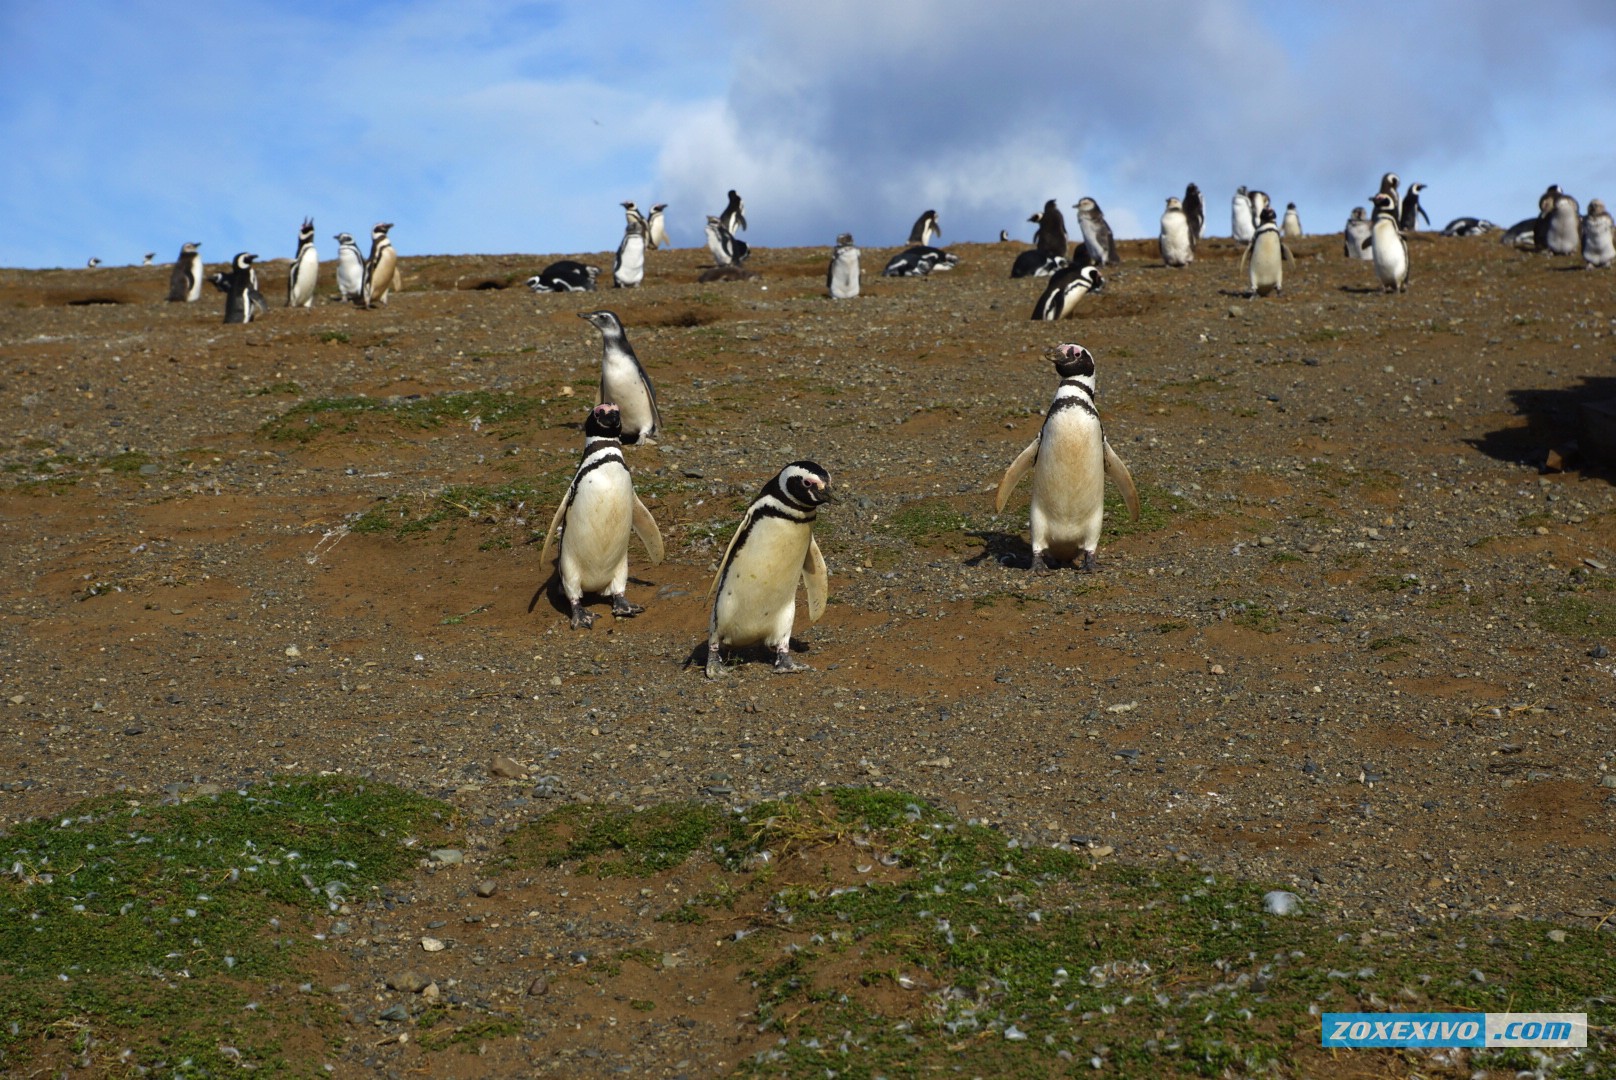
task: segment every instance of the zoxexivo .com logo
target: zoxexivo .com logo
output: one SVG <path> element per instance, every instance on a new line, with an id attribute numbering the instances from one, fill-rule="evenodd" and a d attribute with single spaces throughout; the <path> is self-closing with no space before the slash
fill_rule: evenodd
<path id="1" fill-rule="evenodd" d="M 1587 1018 L 1585 1013 L 1324 1013 L 1321 1040 L 1324 1047 L 1587 1047 Z"/>

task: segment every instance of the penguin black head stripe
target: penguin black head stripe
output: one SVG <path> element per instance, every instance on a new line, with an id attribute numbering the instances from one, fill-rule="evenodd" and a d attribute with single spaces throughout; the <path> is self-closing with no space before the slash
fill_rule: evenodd
<path id="1" fill-rule="evenodd" d="M 1096 371 L 1092 354 L 1080 344 L 1069 344 L 1059 345 L 1052 359 L 1058 373 L 1063 379 L 1084 375 L 1093 376 Z"/>

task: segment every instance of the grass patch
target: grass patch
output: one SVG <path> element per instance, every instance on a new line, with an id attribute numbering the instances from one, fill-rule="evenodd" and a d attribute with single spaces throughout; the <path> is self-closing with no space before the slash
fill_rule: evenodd
<path id="1" fill-rule="evenodd" d="M 350 337 L 346 332 L 338 330 L 329 330 L 318 333 L 318 340 L 322 343 L 333 343 L 346 344 L 350 342 Z"/>
<path id="2" fill-rule="evenodd" d="M 1103 535 L 1114 539 L 1157 531 L 1168 526 L 1174 514 L 1180 513 L 1181 499 L 1164 488 L 1149 484 L 1136 484 L 1140 505 L 1140 517 L 1136 522 L 1129 517 L 1125 503 L 1113 485 L 1107 483 L 1105 497 Z"/>
<path id="3" fill-rule="evenodd" d="M 517 830 L 506 841 L 508 854 L 520 865 L 556 866 L 576 862 L 579 873 L 605 876 L 644 875 L 682 864 L 695 849 L 708 843 L 724 816 L 717 808 L 704 804 L 673 804 L 636 811 L 586 804 L 565 807 Z"/>
<path id="4" fill-rule="evenodd" d="M 523 424 L 539 422 L 551 400 L 507 392 L 477 391 L 400 399 L 378 399 L 363 397 L 319 398 L 297 404 L 284 413 L 265 422 L 259 432 L 273 440 L 307 442 L 324 434 L 356 432 L 360 417 L 373 417 L 408 429 L 425 430 L 437 428 L 449 422 L 471 422 L 475 427 L 501 425 L 513 433 Z"/>
<path id="5" fill-rule="evenodd" d="M 1280 617 L 1278 613 L 1258 603 L 1251 601 L 1237 601 L 1230 606 L 1231 621 L 1238 625 L 1244 626 L 1266 634 L 1277 632 L 1280 627 Z"/>
<path id="6" fill-rule="evenodd" d="M 537 483 L 523 480 L 499 485 L 456 485 L 433 494 L 384 501 L 361 514 L 349 526 L 353 533 L 389 536 L 400 538 L 427 532 L 439 524 L 472 521 L 486 525 L 519 527 L 531 534 L 545 527 L 572 479 L 571 473 L 556 472 Z M 510 547 L 515 541 L 504 535 L 481 542 L 483 551 Z"/>
<path id="7" fill-rule="evenodd" d="M 682 822 L 680 847 L 693 854 L 684 876 L 708 874 L 709 890 L 675 908 L 668 921 L 701 921 L 678 913 L 705 910 L 725 927 L 719 962 L 737 964 L 758 997 L 758 1023 L 778 1041 L 737 1069 L 741 1076 L 1049 1076 L 1093 1071 L 1125 1076 L 1335 1075 L 1337 1065 L 1319 1045 L 1318 1011 L 1587 1011 L 1593 1047 L 1551 1054 L 1545 1072 L 1578 1076 L 1614 1050 L 1608 973 L 1616 963 L 1616 938 L 1588 927 L 1565 927 L 1565 941 L 1549 942 L 1544 922 L 1451 920 L 1399 931 L 1330 919 L 1304 902 L 1301 913 L 1282 918 L 1263 912 L 1265 886 L 1169 864 L 1140 866 L 1092 859 L 1086 852 L 1026 847 L 990 828 L 969 825 L 911 795 L 855 788 L 755 805 L 742 817 L 684 805 L 634 813 L 572 806 L 538 823 L 573 838 L 545 843 L 543 861 L 564 859 L 578 837 L 598 834 L 598 822 Z M 1353 1058 L 1365 1075 L 1402 1075 L 1410 1064 L 1399 1052 L 1358 1051 Z M 1468 1062 L 1471 1069 L 1516 1067 L 1508 1054 L 1479 1052 Z M 619 849 L 588 843 L 596 860 Z"/>
<path id="8" fill-rule="evenodd" d="M 885 522 L 885 531 L 914 544 L 934 544 L 945 539 L 964 540 L 964 531 L 972 525 L 966 515 L 943 500 L 921 499 L 904 504 Z"/>
<path id="9" fill-rule="evenodd" d="M 1609 637 L 1616 636 L 1616 597 L 1589 595 L 1585 593 L 1560 593 L 1536 605 L 1533 617 L 1538 626 L 1553 632 L 1576 638 Z"/>
<path id="10" fill-rule="evenodd" d="M 1417 576 L 1412 575 L 1386 575 L 1373 578 L 1364 584 L 1365 589 L 1374 592 L 1386 592 L 1395 593 L 1418 587 L 1419 583 Z"/>
<path id="11" fill-rule="evenodd" d="M 332 1022 L 315 999 L 265 996 L 267 983 L 287 978 L 310 945 L 310 918 L 405 872 L 416 860 L 416 842 L 444 829 L 445 806 L 385 784 L 326 778 L 272 783 L 174 805 L 148 807 L 115 795 L 82 803 L 52 820 L 23 823 L 0 840 L 0 855 L 9 871 L 0 882 L 0 955 L 5 956 L 5 992 L 0 995 L 0 1070 L 18 1076 L 34 1061 L 60 1060 L 65 1017 L 75 1057 L 89 1056 L 93 1070 L 191 1075 L 231 1073 L 242 1066 L 314 1071 L 314 1063 L 291 1064 L 282 1057 L 276 1029 Z"/>

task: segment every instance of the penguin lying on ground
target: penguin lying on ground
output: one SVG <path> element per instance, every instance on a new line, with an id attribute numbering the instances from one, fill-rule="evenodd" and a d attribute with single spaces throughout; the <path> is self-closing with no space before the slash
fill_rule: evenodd
<path id="1" fill-rule="evenodd" d="M 526 280 L 527 287 L 535 293 L 591 291 L 596 291 L 596 280 L 602 268 L 571 260 L 560 260 L 547 266 L 537 274 Z"/>
<path id="2" fill-rule="evenodd" d="M 926 277 L 935 270 L 939 271 L 952 270 L 958 265 L 959 256 L 931 246 L 913 246 L 893 256 L 882 271 L 882 276 L 910 277 L 915 276 Z"/>

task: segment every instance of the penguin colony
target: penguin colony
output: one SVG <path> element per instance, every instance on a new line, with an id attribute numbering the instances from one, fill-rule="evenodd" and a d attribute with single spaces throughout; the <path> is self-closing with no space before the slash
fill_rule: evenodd
<path id="1" fill-rule="evenodd" d="M 594 625 L 585 597 L 605 597 L 616 620 L 644 611 L 626 597 L 630 541 L 637 537 L 654 566 L 664 559 L 664 546 L 655 519 L 635 491 L 624 447 L 655 444 L 664 427 L 654 388 L 618 314 L 604 309 L 579 314 L 601 334 L 601 369 L 597 403 L 585 417 L 583 454 L 544 538 L 542 565 L 555 553 L 554 575 L 575 630 Z M 828 599 L 828 569 L 813 532 L 819 509 L 831 500 L 832 476 L 814 460 L 797 460 L 783 466 L 748 505 L 722 557 L 710 587 L 705 672 L 710 678 L 723 671 L 724 651 L 759 646 L 772 654 L 774 671 L 788 673 L 808 667 L 790 656 L 798 586 L 805 590 L 808 622 L 820 619 Z M 1043 573 L 1062 563 L 1090 573 L 1097 569 L 1107 479 L 1119 489 L 1131 518 L 1140 516 L 1139 497 L 1127 467 L 1106 439 L 1095 400 L 1095 357 L 1082 345 L 1065 342 L 1049 353 L 1060 380 L 1037 437 L 1010 463 L 995 493 L 995 512 L 1002 512 L 1022 479 L 1032 473 L 1029 525 L 1032 571 Z M 1036 226 L 1032 248 L 1015 255 L 1009 276 L 1048 278 L 1031 316 L 1039 322 L 1070 318 L 1080 301 L 1106 287 L 1100 268 L 1123 262 L 1098 201 L 1086 195 L 1073 205 L 1081 239 L 1070 249 L 1065 215 L 1054 198 L 1027 219 Z M 1403 292 L 1411 280 L 1408 236 L 1430 220 L 1421 204 L 1422 182 L 1402 189 L 1398 174 L 1387 172 L 1366 209 L 1354 206 L 1343 230 L 1343 256 L 1369 262 L 1383 291 Z M 1581 257 L 1589 269 L 1616 266 L 1616 225 L 1601 199 L 1591 199 L 1584 216 L 1576 199 L 1552 184 L 1539 199 L 1538 214 L 1502 231 L 1501 242 L 1526 250 Z M 1286 241 L 1303 235 L 1296 204 L 1288 203 L 1282 221 L 1265 192 L 1241 186 L 1231 200 L 1231 229 L 1252 296 L 1282 295 L 1284 264 L 1295 259 Z M 246 324 L 266 313 L 252 252 L 239 252 L 226 271 L 206 276 L 198 242 L 187 242 L 172 267 L 167 300 L 195 303 L 205 279 L 225 293 L 225 323 Z M 338 297 L 367 309 L 387 302 L 402 280 L 386 222 L 374 225 L 367 258 L 348 232 L 336 233 Z M 670 246 L 661 202 L 645 217 L 633 201 L 624 201 L 625 226 L 611 269 L 615 287 L 636 288 L 646 277 L 646 253 Z M 1181 197 L 1167 197 L 1158 239 L 1163 265 L 1181 270 L 1193 263 L 1204 236 L 1205 212 L 1201 190 L 1191 182 Z M 702 281 L 758 276 L 743 268 L 751 249 L 734 234 L 747 228 L 743 199 L 732 189 L 722 212 L 706 217 L 706 245 L 713 261 Z M 884 277 L 923 277 L 958 266 L 958 256 L 933 245 L 942 234 L 938 212 L 929 208 L 914 221 L 905 247 L 881 270 Z M 287 278 L 287 307 L 312 307 L 318 275 L 314 221 L 304 218 Z M 835 301 L 860 296 L 860 252 L 847 232 L 837 236 L 826 271 L 826 294 Z M 534 293 L 595 291 L 601 267 L 563 258 L 525 281 Z M 1460 216 L 1441 230 L 1447 236 L 1480 236 L 1499 228 L 1485 219 Z"/>

